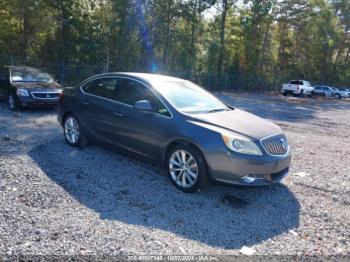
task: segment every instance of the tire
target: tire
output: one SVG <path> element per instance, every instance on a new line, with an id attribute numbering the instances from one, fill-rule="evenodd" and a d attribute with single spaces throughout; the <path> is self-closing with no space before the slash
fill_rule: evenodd
<path id="1" fill-rule="evenodd" d="M 288 94 L 288 92 L 284 91 L 282 93 L 283 96 L 287 96 Z"/>
<path id="2" fill-rule="evenodd" d="M 304 94 L 304 90 L 302 88 L 299 95 L 301 98 Z"/>
<path id="3" fill-rule="evenodd" d="M 335 98 L 340 99 L 343 97 L 339 94 L 335 94 Z"/>
<path id="4" fill-rule="evenodd" d="M 16 97 L 11 93 L 8 95 L 7 102 L 8 106 L 10 110 L 15 111 L 16 111 L 20 110 L 20 106 L 17 101 Z"/>
<path id="5" fill-rule="evenodd" d="M 64 117 L 63 126 L 64 136 L 66 141 L 70 146 L 75 147 L 83 148 L 87 145 L 87 141 L 83 131 L 82 125 L 81 125 L 79 120 L 74 114 L 70 113 Z"/>
<path id="6" fill-rule="evenodd" d="M 209 180 L 208 177 L 208 171 L 206 163 L 204 158 L 199 150 L 192 146 L 180 144 L 173 147 L 169 152 L 166 159 L 167 170 L 170 181 L 172 182 L 174 186 L 183 192 L 188 193 L 193 193 L 207 188 Z M 187 161 L 184 165 L 184 158 Z"/>

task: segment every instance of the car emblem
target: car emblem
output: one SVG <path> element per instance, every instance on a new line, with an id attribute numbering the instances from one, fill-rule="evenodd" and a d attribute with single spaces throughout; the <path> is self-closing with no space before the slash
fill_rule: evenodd
<path id="1" fill-rule="evenodd" d="M 281 138 L 280 141 L 282 145 L 282 148 L 285 150 L 289 149 L 288 148 L 288 141 L 285 139 Z"/>
<path id="2" fill-rule="evenodd" d="M 50 98 L 50 95 L 48 94 L 47 93 L 46 98 Z"/>

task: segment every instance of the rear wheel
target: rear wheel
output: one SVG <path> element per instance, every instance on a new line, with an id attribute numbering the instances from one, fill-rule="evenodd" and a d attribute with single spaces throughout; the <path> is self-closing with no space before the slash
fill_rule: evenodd
<path id="1" fill-rule="evenodd" d="M 339 94 L 335 94 L 335 98 L 340 99 L 343 97 Z"/>
<path id="2" fill-rule="evenodd" d="M 288 94 L 288 92 L 286 91 L 282 91 L 282 95 L 285 96 L 289 95 Z"/>
<path id="3" fill-rule="evenodd" d="M 63 125 L 65 139 L 67 143 L 71 146 L 76 147 L 82 147 L 86 145 L 86 138 L 85 138 L 83 130 L 78 119 L 75 115 L 71 114 L 69 114 L 65 117 Z"/>
<path id="4" fill-rule="evenodd" d="M 208 173 L 206 164 L 204 159 L 199 151 L 195 148 L 191 146 L 187 145 L 175 145 L 170 151 L 167 158 L 168 168 L 168 174 L 171 181 L 178 189 L 186 193 L 192 193 L 197 191 L 201 189 L 205 189 L 208 184 Z"/>

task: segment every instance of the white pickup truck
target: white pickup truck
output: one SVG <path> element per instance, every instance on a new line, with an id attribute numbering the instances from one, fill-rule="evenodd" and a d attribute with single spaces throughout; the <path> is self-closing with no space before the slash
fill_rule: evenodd
<path id="1" fill-rule="evenodd" d="M 283 95 L 291 94 L 298 95 L 312 95 L 312 92 L 314 89 L 311 85 L 309 81 L 301 80 L 292 80 L 287 84 L 283 84 L 282 90 L 281 91 Z"/>

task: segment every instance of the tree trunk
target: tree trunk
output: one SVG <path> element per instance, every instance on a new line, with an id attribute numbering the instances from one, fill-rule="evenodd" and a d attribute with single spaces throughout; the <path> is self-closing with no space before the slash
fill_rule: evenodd
<path id="1" fill-rule="evenodd" d="M 190 56 L 189 75 L 189 76 L 191 79 L 193 75 L 193 71 L 196 61 L 196 50 L 197 28 L 198 23 L 200 23 L 201 15 L 201 8 L 200 4 L 202 4 L 198 1 L 195 1 L 193 9 L 191 27 L 191 36 L 190 53 L 189 51 Z"/>
<path id="2" fill-rule="evenodd" d="M 345 58 L 344 62 L 347 63 L 349 59 L 350 53 L 350 47 L 349 47 L 346 55 Z"/>
<path id="3" fill-rule="evenodd" d="M 113 6 L 113 10 L 117 15 L 119 18 L 117 36 L 116 43 L 116 70 L 120 71 L 124 71 L 129 70 L 128 67 L 128 61 L 126 61 L 124 53 L 125 53 L 125 48 L 127 45 L 127 33 L 128 35 L 127 28 L 127 20 L 128 14 L 127 3 L 124 1 L 121 6 L 114 4 Z M 142 40 L 142 37 L 139 39 Z"/>
<path id="4" fill-rule="evenodd" d="M 30 28 L 30 24 L 29 9 L 27 4 L 25 2 L 23 5 L 23 55 L 24 63 L 26 64 L 28 63 L 29 55 L 29 42 Z"/>
<path id="5" fill-rule="evenodd" d="M 218 59 L 217 72 L 217 84 L 220 84 L 222 79 L 223 65 L 224 56 L 225 50 L 225 37 L 226 21 L 228 9 L 229 9 L 228 0 L 222 0 L 222 12 L 221 16 L 220 33 L 220 47 Z"/>
<path id="6" fill-rule="evenodd" d="M 340 43 L 338 47 L 338 51 L 334 62 L 332 72 L 332 76 L 336 76 L 336 74 L 338 62 L 342 53 L 343 53 L 345 46 L 344 46 L 346 42 L 348 37 L 347 33 L 345 33 L 345 35 Z M 345 32 L 348 32 L 349 28 L 348 25 L 345 29 Z"/>
<path id="7" fill-rule="evenodd" d="M 162 65 L 164 70 L 167 71 L 168 67 L 168 58 L 169 52 L 170 34 L 170 30 L 171 16 L 170 11 L 171 13 L 171 6 L 167 6 L 166 7 L 166 26 L 165 31 L 166 29 L 165 36 L 165 42 L 163 50 Z M 169 4 L 171 5 L 171 3 Z"/>

